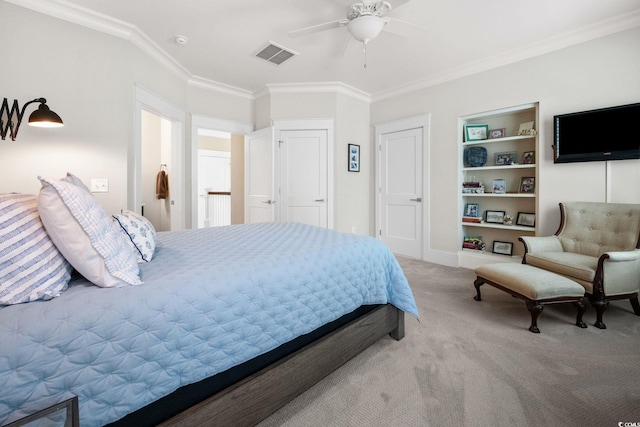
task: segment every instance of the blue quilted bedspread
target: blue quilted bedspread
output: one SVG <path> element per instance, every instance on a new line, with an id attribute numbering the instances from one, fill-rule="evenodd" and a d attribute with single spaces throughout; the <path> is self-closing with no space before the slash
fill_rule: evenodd
<path id="1" fill-rule="evenodd" d="M 100 289 L 81 278 L 71 282 L 69 289 L 58 298 L 0 308 L 0 426 L 75 395 L 79 396 L 80 418 L 82 427 L 100 426 L 116 420 L 185 385 L 199 381 L 259 355 L 352 311 L 361 305 L 390 303 L 418 317 L 417 308 L 405 276 L 391 252 L 379 240 L 293 223 L 270 223 L 159 233 L 157 249 L 152 262 L 140 264 L 143 286 Z"/>

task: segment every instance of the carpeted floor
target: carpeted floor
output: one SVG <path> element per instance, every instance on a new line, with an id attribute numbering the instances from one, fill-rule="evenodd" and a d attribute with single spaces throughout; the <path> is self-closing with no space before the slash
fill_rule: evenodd
<path id="1" fill-rule="evenodd" d="M 259 427 L 294 426 L 549 426 L 612 427 L 622 423 L 640 423 L 640 316 L 634 316 L 629 300 L 612 302 L 603 317 L 607 330 L 594 328 L 595 312 L 589 305 L 584 318 L 589 327 L 583 330 L 574 325 L 576 310 L 571 304 L 547 305 L 538 319 L 540 334 L 529 333 L 530 317 L 524 302 L 487 285 L 482 286 L 483 302 L 474 302 L 473 271 L 401 258 L 400 262 L 411 285 L 421 314 L 419 321 L 410 315 L 406 315 L 406 337 L 398 342 L 387 336 L 261 423 Z"/>

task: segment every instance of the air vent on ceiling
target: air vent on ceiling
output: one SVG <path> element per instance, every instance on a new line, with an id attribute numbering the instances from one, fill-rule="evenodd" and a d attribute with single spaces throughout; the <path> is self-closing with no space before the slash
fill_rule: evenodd
<path id="1" fill-rule="evenodd" d="M 276 65 L 280 65 L 294 56 L 299 54 L 291 50 L 278 45 L 270 41 L 266 46 L 258 51 L 255 56 Z"/>

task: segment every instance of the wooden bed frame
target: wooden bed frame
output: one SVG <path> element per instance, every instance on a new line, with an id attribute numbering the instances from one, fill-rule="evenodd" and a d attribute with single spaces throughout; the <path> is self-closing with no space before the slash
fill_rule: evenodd
<path id="1" fill-rule="evenodd" d="M 293 353 L 164 422 L 159 426 L 168 427 L 212 426 L 217 425 L 253 426 L 263 420 L 387 334 L 398 341 L 404 337 L 404 312 L 387 303 L 378 307 Z"/>

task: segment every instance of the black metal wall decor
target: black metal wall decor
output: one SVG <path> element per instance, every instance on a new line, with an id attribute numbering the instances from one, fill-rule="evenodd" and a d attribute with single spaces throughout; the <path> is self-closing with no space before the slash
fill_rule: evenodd
<path id="1" fill-rule="evenodd" d="M 7 98 L 4 98 L 0 110 L 0 137 L 4 141 L 8 132 L 12 141 L 15 140 L 27 106 L 33 103 L 39 102 L 40 106 L 29 116 L 28 124 L 32 126 L 41 127 L 59 127 L 63 126 L 63 122 L 59 115 L 49 109 L 46 103 L 46 98 L 38 98 L 28 102 L 20 110 L 18 102 L 15 98 L 10 109 Z"/>

